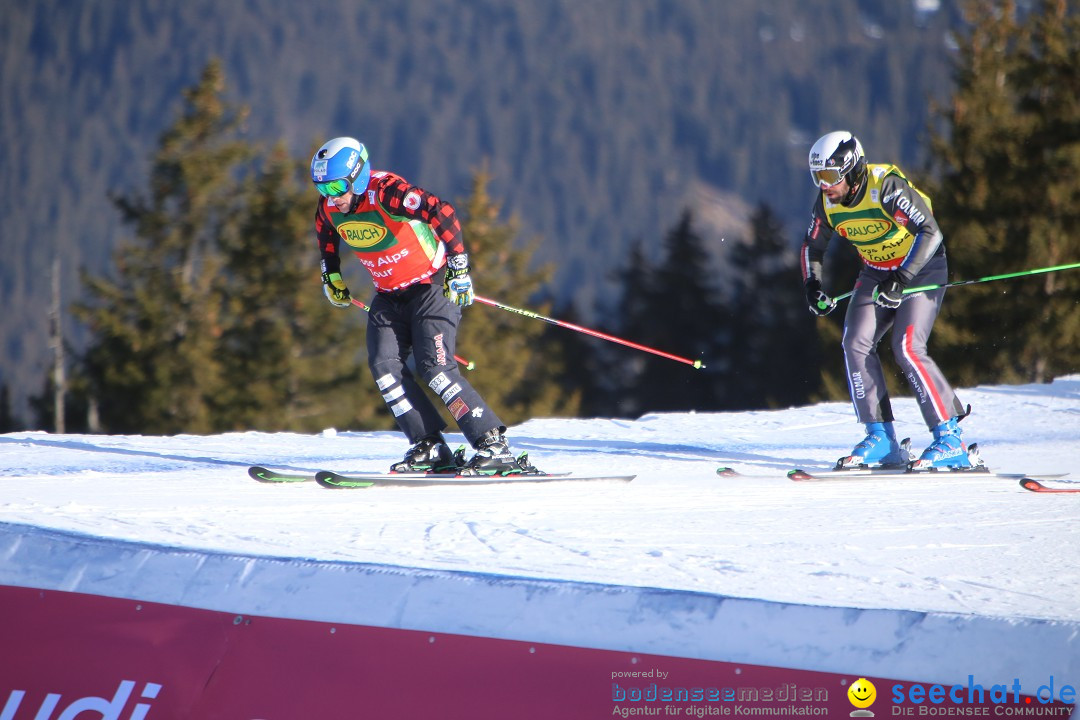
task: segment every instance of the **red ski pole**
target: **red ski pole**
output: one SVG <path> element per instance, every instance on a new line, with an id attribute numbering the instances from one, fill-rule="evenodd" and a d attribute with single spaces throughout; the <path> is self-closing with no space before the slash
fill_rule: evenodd
<path id="1" fill-rule="evenodd" d="M 506 305 L 485 297 L 475 296 L 475 300 L 484 304 L 531 318 L 541 320 L 554 325 L 579 332 L 587 335 L 619 344 L 689 365 L 697 369 L 706 367 L 700 359 L 693 360 L 675 355 L 580 326 L 567 322 L 543 316 L 534 312 Z"/>

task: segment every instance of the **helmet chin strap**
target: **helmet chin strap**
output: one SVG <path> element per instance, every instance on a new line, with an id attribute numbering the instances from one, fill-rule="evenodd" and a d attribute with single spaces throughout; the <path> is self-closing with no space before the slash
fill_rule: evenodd
<path id="1" fill-rule="evenodd" d="M 852 205 L 857 197 L 861 192 L 865 184 L 865 183 L 857 185 L 849 185 L 849 190 L 841 200 L 840 204 L 846 207 Z"/>
<path id="2" fill-rule="evenodd" d="M 353 196 L 350 202 L 348 213 L 352 213 L 358 206 L 362 200 L 362 195 L 354 191 L 352 192 Z"/>

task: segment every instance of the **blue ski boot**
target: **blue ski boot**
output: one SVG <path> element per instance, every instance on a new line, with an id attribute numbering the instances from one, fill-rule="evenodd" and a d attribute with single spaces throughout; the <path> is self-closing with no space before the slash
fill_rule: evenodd
<path id="1" fill-rule="evenodd" d="M 956 470 L 969 469 L 973 467 L 967 446 L 963 442 L 961 438 L 961 431 L 958 424 L 960 417 L 955 417 L 932 428 L 934 440 L 912 465 L 912 470 L 924 470 L 936 468 L 940 468 Z"/>
<path id="2" fill-rule="evenodd" d="M 902 465 L 908 461 L 907 455 L 902 449 L 896 438 L 892 422 L 873 422 L 865 424 L 867 435 L 852 451 L 848 456 L 838 459 L 836 466 L 837 470 L 868 465 L 897 466 Z"/>

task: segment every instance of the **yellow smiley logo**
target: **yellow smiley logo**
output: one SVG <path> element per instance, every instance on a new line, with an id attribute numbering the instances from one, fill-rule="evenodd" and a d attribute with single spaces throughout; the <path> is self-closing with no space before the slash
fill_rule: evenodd
<path id="1" fill-rule="evenodd" d="M 866 708 L 873 704 L 876 697 L 876 688 L 871 682 L 864 678 L 860 678 L 850 685 L 847 693 L 850 701 L 854 707 L 862 709 Z"/>

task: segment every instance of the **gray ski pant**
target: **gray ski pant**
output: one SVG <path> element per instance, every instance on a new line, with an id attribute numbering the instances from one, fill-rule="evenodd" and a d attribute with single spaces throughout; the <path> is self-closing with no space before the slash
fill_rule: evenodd
<path id="1" fill-rule="evenodd" d="M 878 352 L 879 343 L 890 328 L 892 353 L 914 395 L 925 422 L 931 428 L 964 412 L 964 408 L 934 360 L 927 354 L 927 344 L 945 293 L 945 288 L 907 295 L 896 311 L 879 307 L 873 303 L 873 292 L 877 285 L 888 273 L 864 267 L 858 278 L 846 312 L 842 343 L 850 393 L 858 421 L 862 423 L 894 421 L 894 417 Z M 941 284 L 947 281 L 947 262 L 944 254 L 932 259 L 909 286 Z"/>

